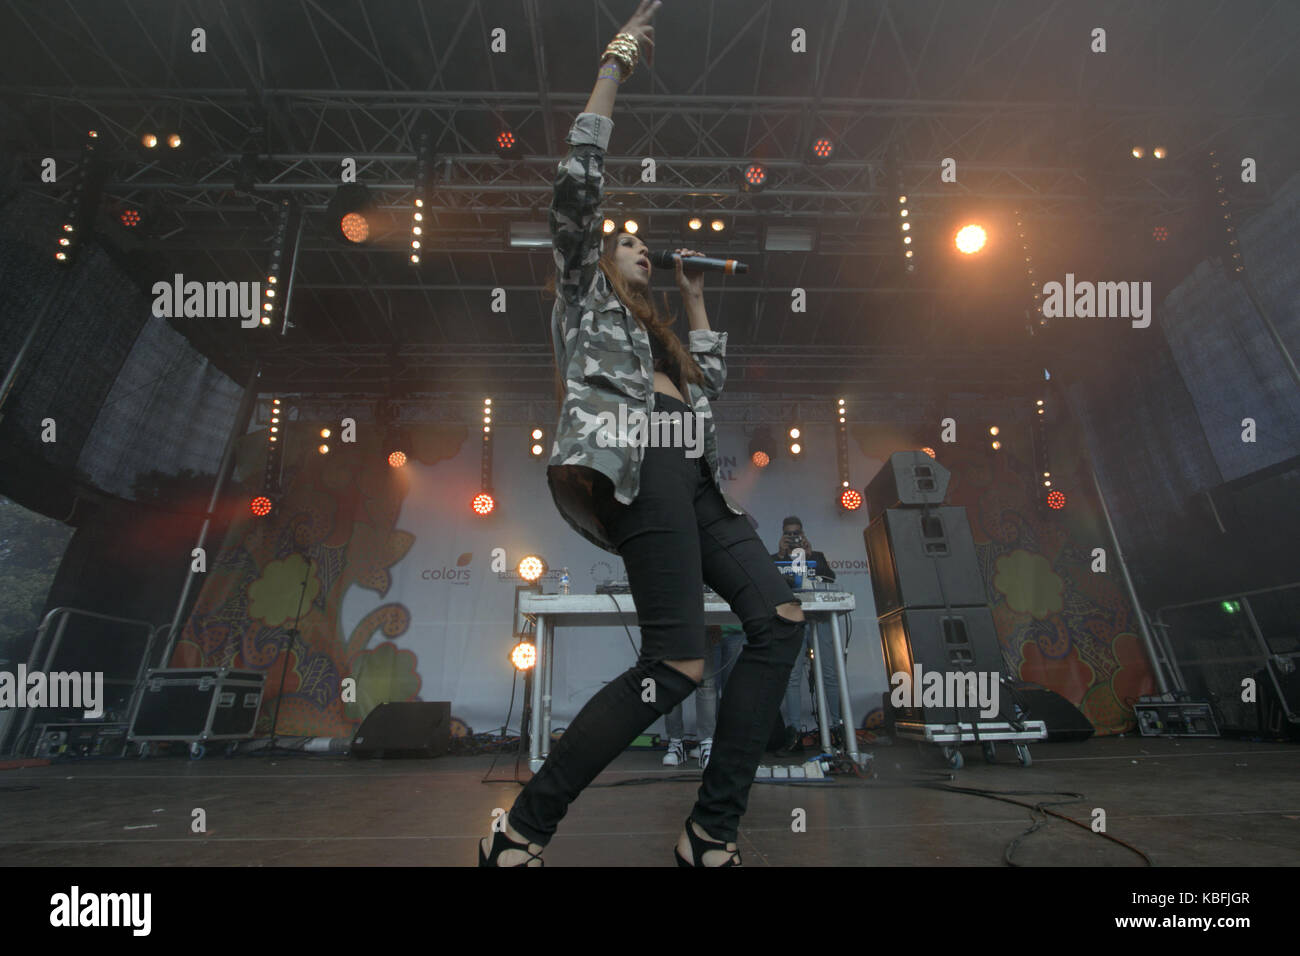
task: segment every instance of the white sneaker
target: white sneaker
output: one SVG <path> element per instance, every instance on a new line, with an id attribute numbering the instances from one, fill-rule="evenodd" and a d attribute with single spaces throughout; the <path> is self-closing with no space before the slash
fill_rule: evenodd
<path id="1" fill-rule="evenodd" d="M 706 738 L 700 742 L 698 749 L 698 757 L 701 770 L 706 769 L 710 759 L 711 753 L 712 738 Z"/>
<path id="2" fill-rule="evenodd" d="M 668 766 L 677 766 L 683 763 L 686 759 L 682 739 L 670 739 L 669 747 L 662 761 L 663 765 Z"/>

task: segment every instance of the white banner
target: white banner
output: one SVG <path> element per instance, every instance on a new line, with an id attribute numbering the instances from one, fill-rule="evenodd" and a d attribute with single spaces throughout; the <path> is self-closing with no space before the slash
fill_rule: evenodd
<path id="1" fill-rule="evenodd" d="M 421 700 L 450 700 L 452 713 L 478 733 L 499 731 L 506 721 L 515 672 L 507 657 L 514 644 L 513 615 L 517 562 L 528 553 L 541 555 L 550 567 L 543 590 L 557 592 L 560 568 L 569 568 L 572 593 L 593 593 L 597 584 L 626 576 L 621 559 L 590 544 L 565 523 L 552 501 L 545 477 L 545 460 L 528 455 L 525 428 L 504 426 L 495 430 L 493 481 L 497 505 L 487 518 L 474 515 L 469 502 L 480 490 L 480 444 L 468 440 L 459 455 L 432 468 L 408 462 L 410 488 L 396 527 L 417 537 L 407 557 L 391 568 L 392 586 L 385 598 L 354 586 L 342 604 L 342 633 L 350 634 L 361 619 L 380 605 L 399 601 L 411 611 L 411 628 L 392 643 L 417 655 Z M 721 426 L 719 438 L 725 489 L 759 524 L 756 532 L 769 552 L 777 551 L 784 516 L 798 515 L 813 549 L 824 552 L 836 574 L 835 587 L 856 596 L 847 666 L 854 717 L 860 727 L 864 716 L 881 705 L 881 694 L 888 689 L 864 548 L 865 506 L 850 514 L 839 507 L 834 429 L 829 425 L 806 427 L 804 460 L 794 462 L 778 454 L 767 468 L 759 470 L 748 460 L 746 439 L 740 426 Z M 561 729 L 604 684 L 635 663 L 637 653 L 622 627 L 569 627 L 556 629 L 552 727 Z M 850 443 L 850 486 L 861 491 L 883 462 L 858 455 Z M 523 697 L 523 678 L 519 679 L 509 720 L 509 731 L 518 733 Z M 802 723 L 811 728 L 813 703 L 804 685 Z M 493 573 L 493 552 L 503 550 L 506 572 Z M 687 733 L 694 730 L 694 705 L 685 704 Z M 639 630 L 631 619 L 627 630 L 639 647 Z M 846 617 L 840 616 L 841 634 L 846 635 Z M 662 734 L 662 719 L 650 729 Z"/>

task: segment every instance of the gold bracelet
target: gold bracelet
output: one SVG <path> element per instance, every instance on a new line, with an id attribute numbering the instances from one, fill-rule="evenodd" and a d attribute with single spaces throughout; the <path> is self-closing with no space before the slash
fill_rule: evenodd
<path id="1" fill-rule="evenodd" d="M 621 42 L 628 47 L 633 61 L 634 65 L 639 61 L 639 42 L 636 37 L 628 33 L 620 33 L 614 38 L 614 42 Z"/>
<path id="2" fill-rule="evenodd" d="M 602 58 L 611 56 L 618 60 L 623 66 L 624 71 L 623 80 L 630 76 L 639 61 L 639 47 L 634 37 L 626 33 L 620 33 L 608 45 Z"/>

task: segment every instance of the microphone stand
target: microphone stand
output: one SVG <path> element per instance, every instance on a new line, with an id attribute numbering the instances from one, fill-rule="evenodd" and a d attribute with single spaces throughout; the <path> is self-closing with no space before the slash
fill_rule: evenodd
<path id="1" fill-rule="evenodd" d="M 275 710 L 273 720 L 270 750 L 274 751 L 277 746 L 277 730 L 280 707 L 284 694 L 285 682 L 289 653 L 293 648 L 299 635 L 299 625 L 306 588 L 312 565 L 311 557 L 306 552 L 305 546 L 300 552 L 296 547 L 293 553 L 301 555 L 305 561 L 304 577 L 301 585 L 299 602 L 293 625 L 286 633 L 286 640 L 281 652 L 283 656 L 280 691 L 277 695 Z"/>

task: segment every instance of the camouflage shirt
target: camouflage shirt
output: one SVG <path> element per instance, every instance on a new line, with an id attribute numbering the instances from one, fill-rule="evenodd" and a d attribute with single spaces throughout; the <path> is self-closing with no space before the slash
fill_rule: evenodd
<path id="1" fill-rule="evenodd" d="M 608 478 L 616 501 L 629 506 L 638 495 L 645 448 L 636 443 L 611 443 L 607 427 L 603 446 L 598 437 L 608 421 L 638 410 L 648 418 L 656 405 L 650 337 L 621 302 L 597 265 L 601 250 L 603 162 L 613 126 L 611 119 L 594 113 L 580 113 L 565 138 L 572 148 L 558 168 L 549 220 L 557 272 L 557 298 L 552 317 L 552 339 L 556 363 L 565 380 L 565 392 L 547 472 L 548 484 L 560 513 L 577 532 L 604 550 L 617 553 L 594 509 L 596 472 Z M 721 487 L 715 430 L 709 400 L 719 396 L 724 385 L 726 333 L 691 329 L 688 348 L 706 378 L 703 387 L 690 382 L 683 394 L 703 425 L 703 454 L 715 482 Z M 745 512 L 724 494 L 728 509 L 740 516 Z"/>

